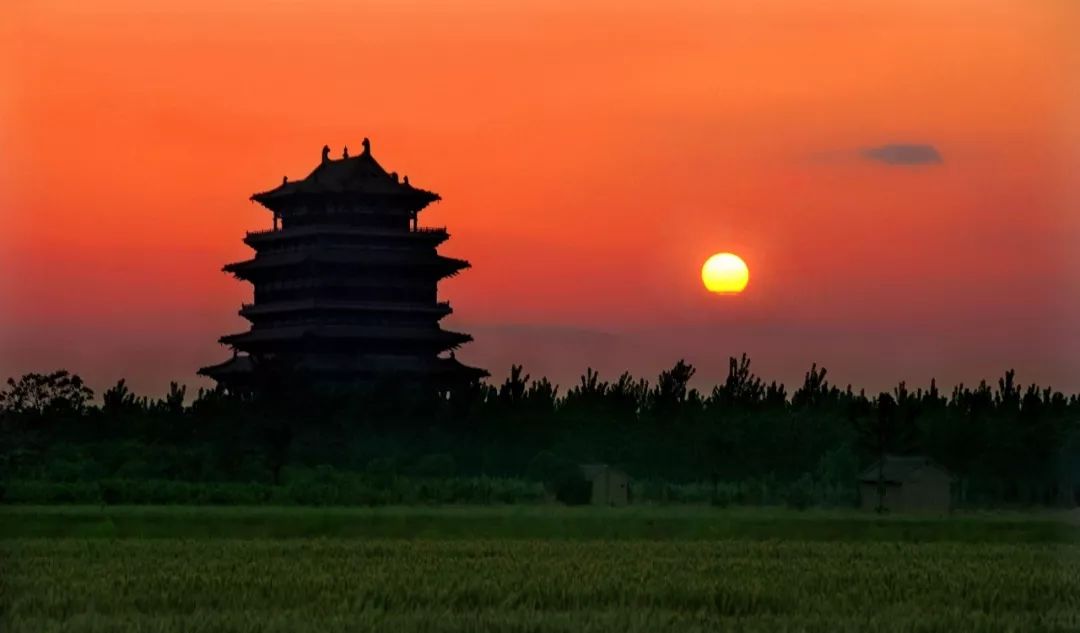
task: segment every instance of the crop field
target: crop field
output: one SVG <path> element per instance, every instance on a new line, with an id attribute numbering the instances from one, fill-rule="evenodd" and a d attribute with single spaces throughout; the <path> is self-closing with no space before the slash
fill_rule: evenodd
<path id="1" fill-rule="evenodd" d="M 1080 631 L 1080 545 L 1072 538 L 1076 528 L 1055 521 L 1056 531 L 1016 529 L 1024 518 L 873 519 L 833 514 L 683 510 L 616 511 L 551 509 L 330 511 L 331 515 L 360 526 L 346 534 L 332 521 L 316 521 L 315 510 L 276 510 L 281 521 L 305 511 L 307 535 L 273 533 L 274 511 L 207 511 L 208 521 L 222 532 L 179 535 L 200 510 L 21 509 L 0 511 L 0 630 L 9 631 L 479 631 L 871 631 Z M 475 515 L 498 527 L 473 537 L 454 523 Z M 73 525 L 75 534 L 43 537 L 19 531 L 39 531 L 53 519 Z M 552 531 L 550 538 L 519 531 L 509 517 L 527 524 L 530 516 Z M 631 524 L 627 531 L 598 532 L 592 522 Z M 86 518 L 95 513 L 121 533 L 103 531 Z M 779 524 L 783 529 L 760 538 L 754 525 Z M 650 534 L 638 531 L 665 515 L 670 522 Z M 394 522 L 407 530 L 402 538 L 381 534 Z M 712 524 L 729 526 L 714 533 L 702 527 Z M 953 538 L 965 531 L 979 534 L 978 538 Z M 855 537 L 842 539 L 844 524 Z"/>

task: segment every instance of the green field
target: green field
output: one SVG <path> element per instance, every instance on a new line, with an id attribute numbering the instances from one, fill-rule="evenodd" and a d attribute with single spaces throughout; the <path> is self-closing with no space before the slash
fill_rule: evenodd
<path id="1" fill-rule="evenodd" d="M 1076 527 L 1063 515 L 986 514 L 935 518 L 879 517 L 851 513 L 695 508 L 574 509 L 538 507 L 482 508 L 283 509 L 275 508 L 16 508 L 0 508 L 0 630 L 9 631 L 649 631 L 742 630 L 835 631 L 1080 630 L 1080 545 Z"/>

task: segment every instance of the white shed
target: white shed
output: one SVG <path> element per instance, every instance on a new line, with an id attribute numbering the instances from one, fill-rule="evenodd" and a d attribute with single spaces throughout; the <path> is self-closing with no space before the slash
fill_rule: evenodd
<path id="1" fill-rule="evenodd" d="M 623 506 L 629 504 L 629 476 L 623 471 L 604 464 L 584 464 L 580 466 L 583 477 L 592 484 L 592 505 Z"/>
<path id="2" fill-rule="evenodd" d="M 879 486 L 884 489 L 883 505 L 887 510 L 903 512 L 908 511 L 947 512 L 951 509 L 952 499 L 951 487 L 953 479 L 949 472 L 925 456 L 912 456 L 906 457 L 886 456 L 883 461 L 876 462 L 860 474 L 859 481 L 862 509 L 875 510 L 879 505 Z"/>

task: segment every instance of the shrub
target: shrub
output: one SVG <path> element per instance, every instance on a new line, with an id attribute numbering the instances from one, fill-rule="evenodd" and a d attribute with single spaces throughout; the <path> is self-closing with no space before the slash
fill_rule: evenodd
<path id="1" fill-rule="evenodd" d="M 567 505 L 585 505 L 590 503 L 592 498 L 592 482 L 585 480 L 580 474 L 575 478 L 568 478 L 558 482 L 554 490 L 555 498 L 559 501 Z"/>
<path id="2" fill-rule="evenodd" d="M 568 464 L 567 460 L 561 459 L 550 451 L 545 451 L 540 452 L 535 455 L 528 465 L 526 470 L 527 476 L 531 479 L 546 483 L 555 481 L 566 468 Z"/>
<path id="3" fill-rule="evenodd" d="M 804 474 L 797 480 L 788 486 L 785 492 L 785 502 L 788 506 L 797 510 L 804 510 L 814 503 L 814 484 L 811 478 L 808 474 Z"/>
<path id="4" fill-rule="evenodd" d="M 710 497 L 710 505 L 722 508 L 727 507 L 732 504 L 734 497 L 730 489 L 725 486 L 717 486 L 714 490 Z"/>
<path id="5" fill-rule="evenodd" d="M 99 482 L 99 495 L 101 502 L 106 505 L 115 505 L 122 502 L 123 498 L 123 492 L 119 483 L 115 481 L 110 480 Z"/>
<path id="6" fill-rule="evenodd" d="M 542 451 L 536 455 L 530 463 L 527 470 L 530 478 L 542 480 L 545 490 L 559 501 L 568 505 L 582 505 L 591 502 L 592 488 L 591 482 L 585 479 L 579 466 L 571 461 L 560 457 L 548 451 Z"/>
<path id="7" fill-rule="evenodd" d="M 415 474 L 422 477 L 449 477 L 453 475 L 456 469 L 455 459 L 450 455 L 443 453 L 437 454 L 425 455 L 418 460 L 413 469 Z"/>
<path id="8" fill-rule="evenodd" d="M 391 477 L 396 474 L 397 470 L 396 460 L 391 457 L 380 457 L 369 460 L 364 471 L 371 476 L 382 477 Z"/>

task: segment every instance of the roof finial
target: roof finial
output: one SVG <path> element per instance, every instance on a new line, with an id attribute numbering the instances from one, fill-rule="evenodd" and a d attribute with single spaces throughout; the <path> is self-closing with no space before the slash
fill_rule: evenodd
<path id="1" fill-rule="evenodd" d="M 405 175 L 403 179 L 404 184 L 407 186 L 411 186 L 409 182 L 409 179 L 407 175 Z"/>
<path id="2" fill-rule="evenodd" d="M 343 158 L 347 159 L 348 157 L 349 159 L 349 154 L 347 145 L 345 145 L 343 151 Z"/>
<path id="3" fill-rule="evenodd" d="M 365 137 L 362 142 L 363 148 L 363 152 L 365 155 L 370 154 L 371 148 L 369 139 Z"/>
<path id="4" fill-rule="evenodd" d="M 328 145 L 324 145 L 322 152 L 322 162 L 329 162 L 329 157 L 330 149 Z"/>
<path id="5" fill-rule="evenodd" d="M 283 175 L 283 179 L 282 183 L 283 185 L 288 183 L 288 177 L 286 174 L 284 177 Z"/>
<path id="6" fill-rule="evenodd" d="M 393 172 L 392 171 L 391 176 L 396 184 L 397 183 L 399 179 L 399 177 L 397 172 Z"/>

